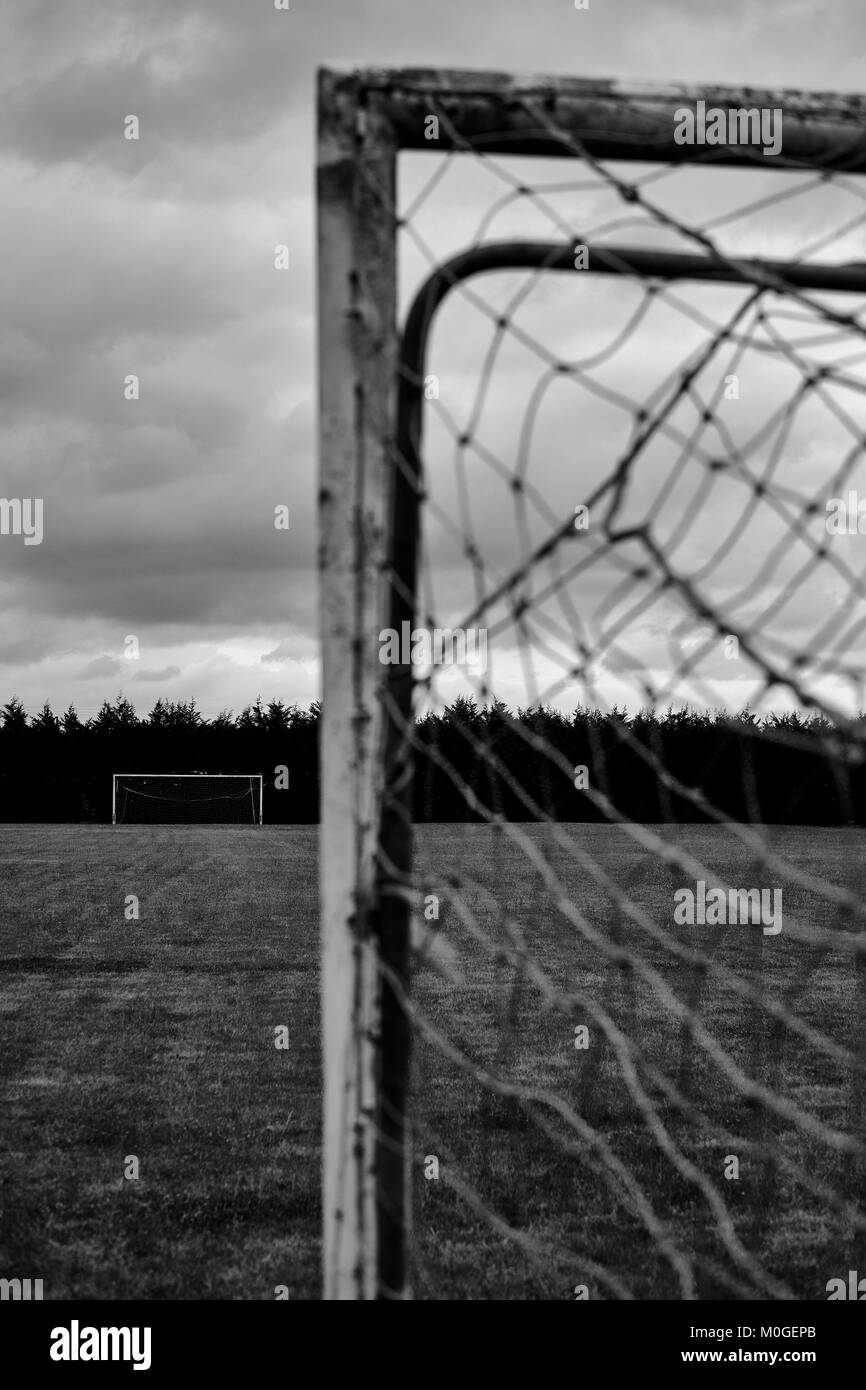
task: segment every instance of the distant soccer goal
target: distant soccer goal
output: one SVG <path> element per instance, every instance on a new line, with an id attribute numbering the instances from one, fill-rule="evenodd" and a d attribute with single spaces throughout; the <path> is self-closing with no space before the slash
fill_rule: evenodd
<path id="1" fill-rule="evenodd" d="M 112 824 L 132 823 L 147 824 L 199 823 L 262 824 L 263 780 L 261 774 L 185 774 L 113 774 L 112 803 Z"/>

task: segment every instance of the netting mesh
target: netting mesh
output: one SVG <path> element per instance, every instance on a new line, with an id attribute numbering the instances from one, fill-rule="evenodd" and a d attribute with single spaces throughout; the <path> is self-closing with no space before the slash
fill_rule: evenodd
<path id="1" fill-rule="evenodd" d="M 844 172 L 844 140 L 834 167 L 755 156 L 752 167 L 727 168 L 718 149 L 702 164 L 633 164 L 620 126 L 621 159 L 599 159 L 540 102 L 519 101 L 525 136 L 561 146 L 574 163 L 489 153 L 430 92 L 427 107 L 440 124 L 425 154 L 403 156 L 397 219 L 404 316 L 425 277 L 434 276 L 415 308 L 425 341 L 403 352 L 394 546 L 419 514 L 418 588 L 395 558 L 393 589 L 418 630 L 463 633 L 474 660 L 435 660 L 421 642 L 411 656 L 412 716 L 391 685 L 382 695 L 403 736 L 385 816 L 416 821 L 411 869 L 381 845 L 385 890 L 413 903 L 412 982 L 383 969 L 412 1026 L 411 1119 L 416 1168 L 412 1279 L 419 1296 L 664 1298 L 825 1297 L 826 1282 L 863 1262 L 864 1109 L 863 676 L 864 425 L 864 182 Z M 495 242 L 500 248 L 476 278 L 458 256 Z M 416 771 L 411 797 L 403 776 L 408 748 Z"/>
<path id="2" fill-rule="evenodd" d="M 260 819 L 260 777 L 241 775 L 182 775 L 177 776 L 141 774 L 115 777 L 115 806 L 114 817 L 117 823 L 157 824 L 188 823 L 220 823 L 243 824 L 258 823 Z"/>

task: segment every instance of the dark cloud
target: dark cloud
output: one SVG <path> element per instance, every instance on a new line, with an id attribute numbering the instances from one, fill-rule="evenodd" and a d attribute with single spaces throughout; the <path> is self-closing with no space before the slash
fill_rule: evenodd
<path id="1" fill-rule="evenodd" d="M 272 650 L 265 653 L 261 656 L 261 662 L 276 664 L 298 659 L 298 644 L 296 640 L 287 638 L 282 641 Z"/>
<path id="2" fill-rule="evenodd" d="M 166 666 L 165 668 L 149 670 L 141 670 L 135 673 L 133 680 L 139 682 L 152 682 L 169 681 L 180 675 L 182 669 L 178 666 Z"/>
<path id="3" fill-rule="evenodd" d="M 120 659 L 104 655 L 94 659 L 77 673 L 77 678 L 81 680 L 88 680 L 94 677 L 112 677 L 122 671 L 124 662 Z"/>

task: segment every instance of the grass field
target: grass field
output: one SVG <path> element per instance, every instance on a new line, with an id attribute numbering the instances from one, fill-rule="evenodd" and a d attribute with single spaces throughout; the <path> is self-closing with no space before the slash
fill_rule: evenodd
<path id="1" fill-rule="evenodd" d="M 454 873 L 475 884 L 466 901 L 494 950 L 467 934 L 445 896 L 439 926 L 451 976 L 420 968 L 414 990 L 423 1018 L 415 1058 L 418 1163 L 414 1258 L 415 1296 L 430 1299 L 570 1299 L 580 1283 L 595 1297 L 754 1297 L 756 1272 L 732 1251 L 731 1234 L 778 1283 L 802 1298 L 824 1298 L 826 1281 L 866 1264 L 866 1239 L 838 1201 L 857 1197 L 863 1166 L 827 1142 L 821 1131 L 863 1132 L 863 1090 L 846 1067 L 776 1021 L 762 1002 L 744 998 L 649 938 L 621 911 L 623 894 L 689 945 L 698 929 L 672 925 L 672 872 L 614 827 L 560 826 L 611 878 L 607 887 L 593 880 L 544 827 L 525 827 L 594 928 L 651 964 L 739 1066 L 820 1122 L 815 1134 L 747 1099 L 633 969 L 609 961 L 577 932 L 515 851 L 486 827 L 424 826 L 419 847 L 431 875 Z M 101 827 L 4 825 L 0 855 L 0 1077 L 2 1084 L 0 1276 L 44 1278 L 46 1298 L 270 1299 L 283 1283 L 293 1299 L 319 1297 L 319 1059 L 316 827 Z M 730 966 L 837 1044 L 861 1047 L 865 989 L 848 953 L 733 926 L 699 938 L 715 964 Z M 771 842 L 799 871 L 862 892 L 865 832 L 777 827 Z M 661 827 L 730 884 L 766 883 L 725 828 Z M 485 887 L 522 921 L 531 958 L 558 990 L 574 994 L 572 1013 L 560 1012 L 495 949 L 503 930 Z M 625 1081 L 612 1039 L 581 1001 L 587 999 L 627 1036 L 660 1129 L 651 1132 Z M 823 892 L 783 882 L 786 919 L 849 929 Z M 514 1095 L 497 1096 L 470 1071 L 474 1065 L 513 1079 Z M 645 1203 L 605 1178 L 611 1154 L 637 1183 Z M 710 1177 L 726 1203 L 723 1218 L 694 1179 L 694 1169 Z M 424 1181 L 423 1156 L 439 1157 L 440 1181 Z M 590 1025 L 589 1050 L 575 1050 L 574 1027 Z M 525 1094 L 541 1089 L 561 1098 L 561 1111 Z M 125 920 L 128 895 L 139 898 L 139 920 Z M 723 1177 L 730 1155 L 740 1157 L 739 1179 Z M 123 1176 L 129 1155 L 139 1159 L 138 1179 Z M 289 1029 L 289 1047 L 276 1049 L 274 1029 Z M 684 1103 L 663 1092 L 662 1068 Z M 566 1121 L 572 1110 L 585 1128 L 578 1137 Z"/>

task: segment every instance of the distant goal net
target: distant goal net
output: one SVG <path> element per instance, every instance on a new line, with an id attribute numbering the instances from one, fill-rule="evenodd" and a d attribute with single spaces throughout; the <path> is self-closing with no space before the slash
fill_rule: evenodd
<path id="1" fill-rule="evenodd" d="M 188 823 L 256 824 L 262 823 L 262 774 L 118 774 L 113 775 L 112 800 L 112 824 L 165 824 Z"/>
<path id="2" fill-rule="evenodd" d="M 423 70 L 320 74 L 319 193 L 323 682 L 321 884 L 324 984 L 326 1297 L 823 1299 L 866 1250 L 866 718 L 866 99 L 860 96 L 621 85 L 617 82 Z"/>

